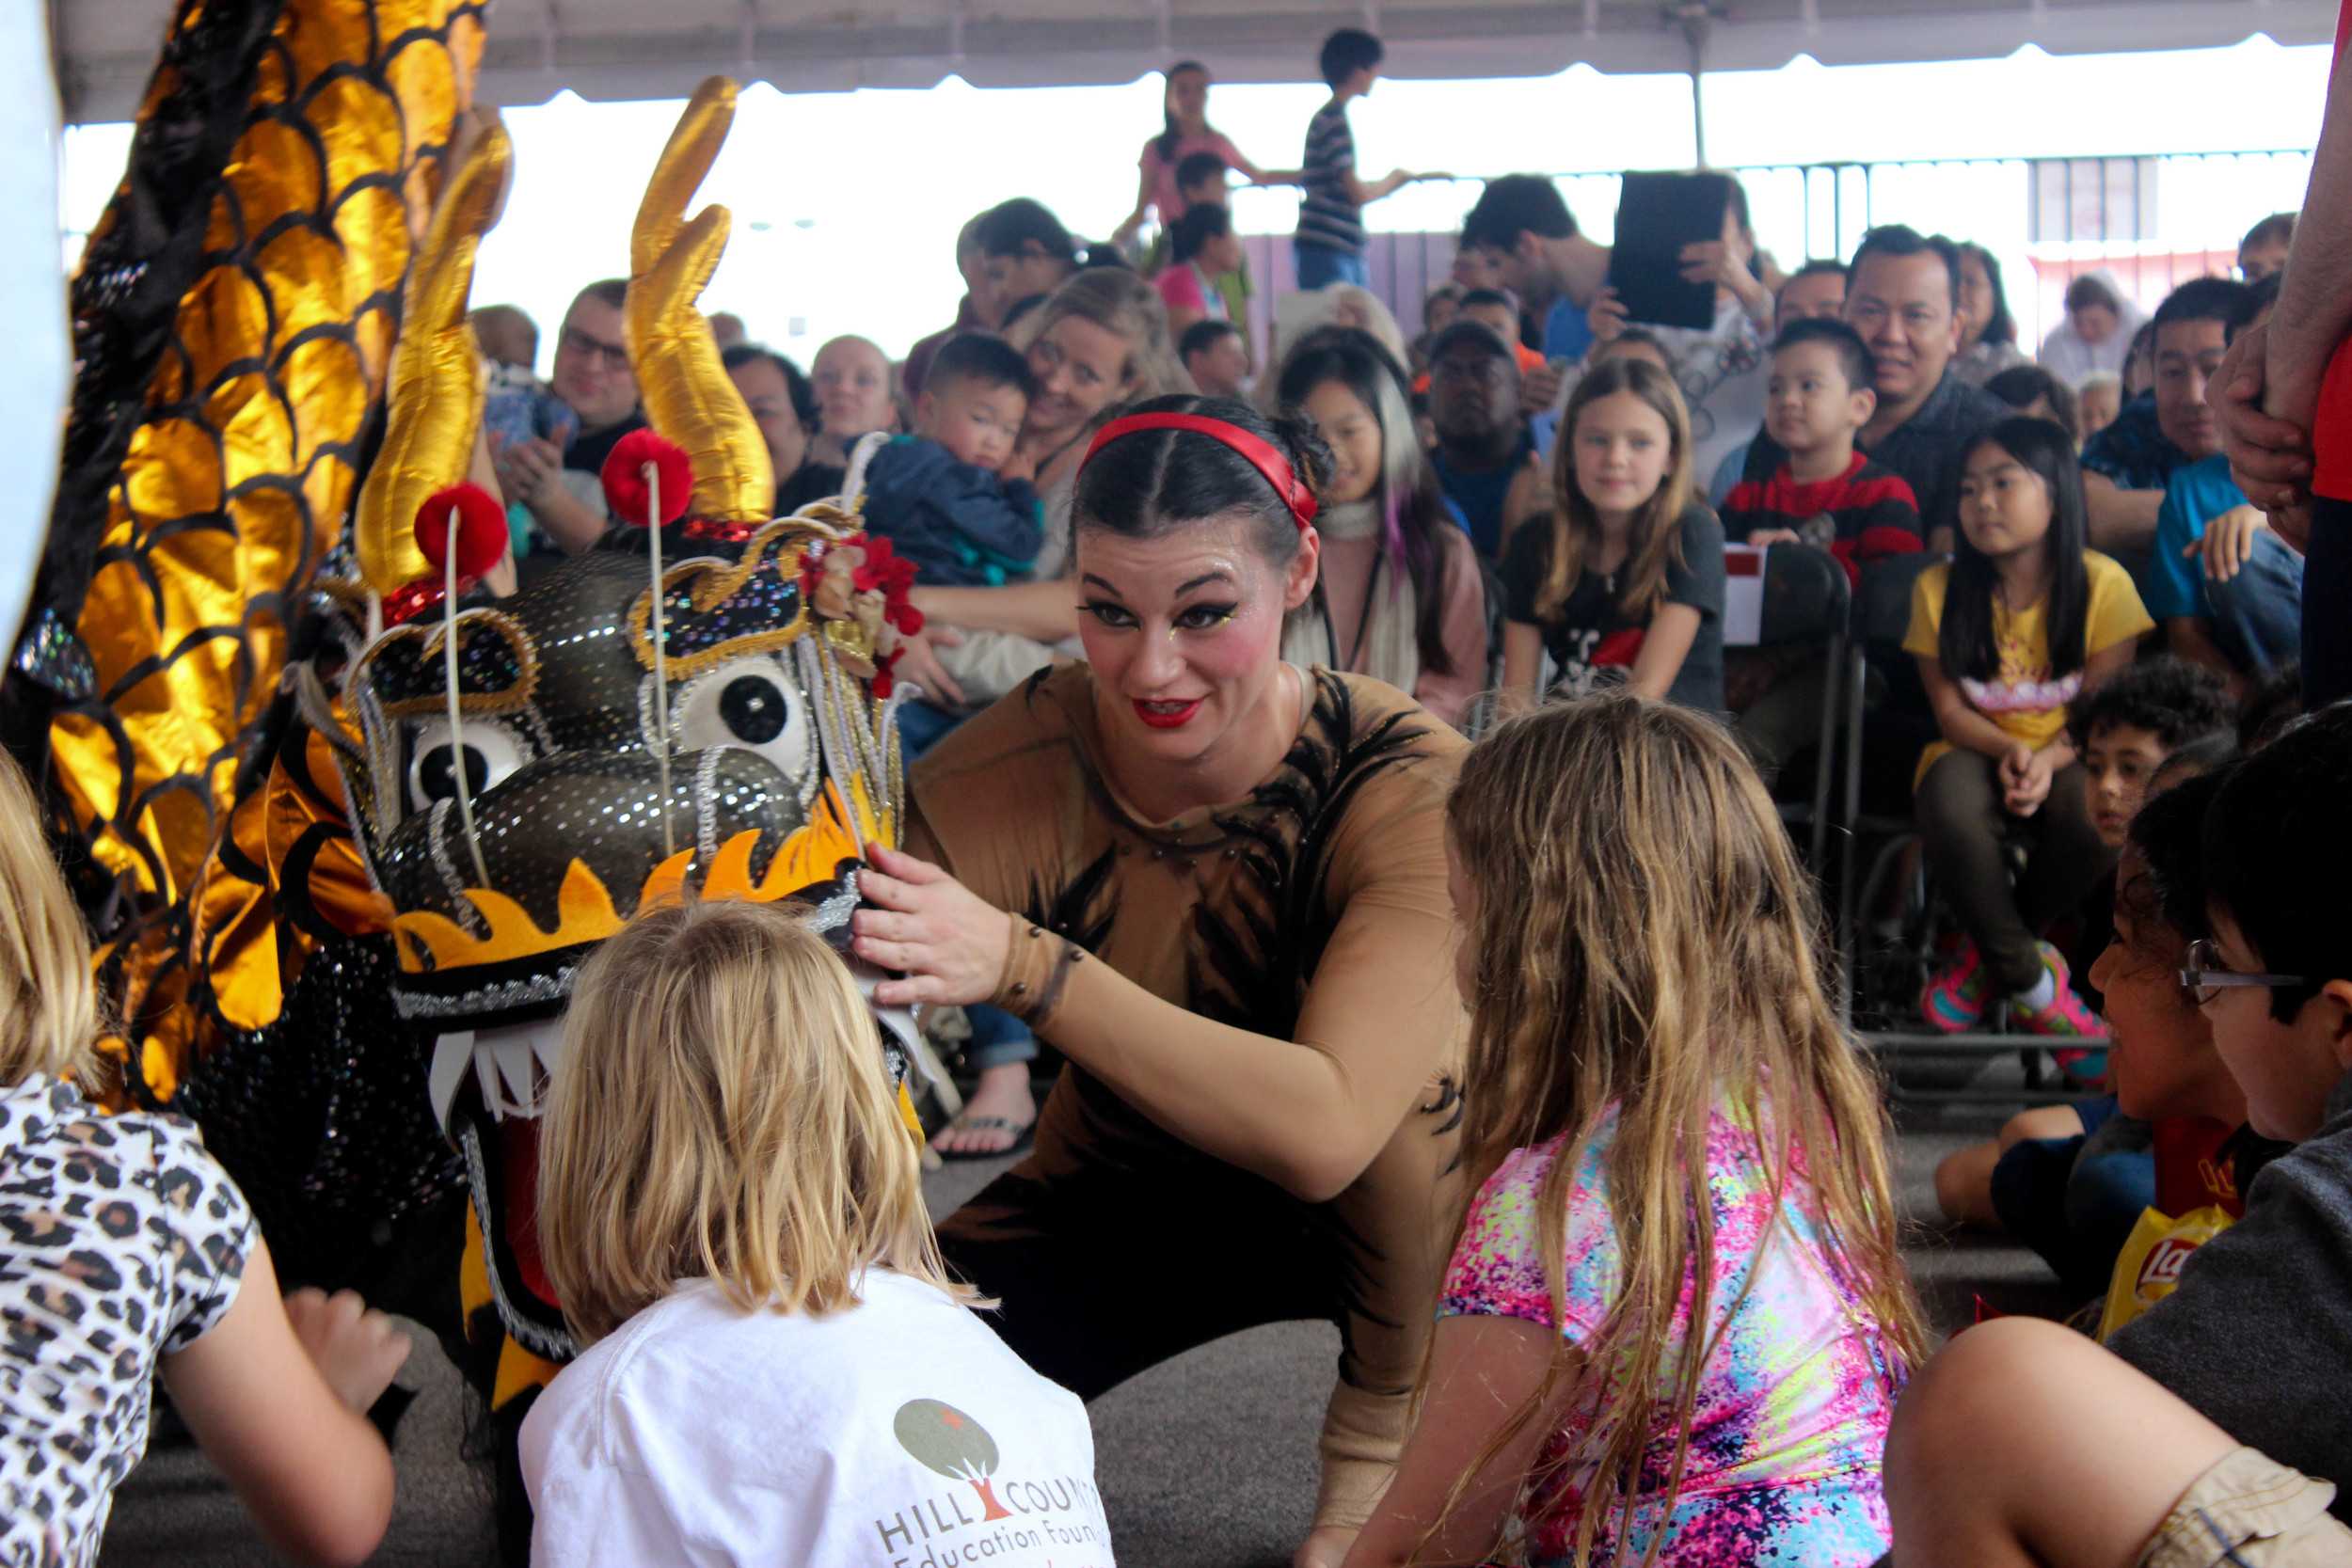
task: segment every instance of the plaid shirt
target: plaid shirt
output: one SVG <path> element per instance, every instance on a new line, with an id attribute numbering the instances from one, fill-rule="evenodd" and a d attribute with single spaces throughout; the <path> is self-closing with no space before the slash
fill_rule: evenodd
<path id="1" fill-rule="evenodd" d="M 2085 471 L 2104 475 L 2122 490 L 2164 490 L 2172 474 L 2192 460 L 2163 435 L 2153 392 L 2144 392 L 2124 404 L 2114 420 L 2092 436 L 2083 449 L 2080 464 Z"/>

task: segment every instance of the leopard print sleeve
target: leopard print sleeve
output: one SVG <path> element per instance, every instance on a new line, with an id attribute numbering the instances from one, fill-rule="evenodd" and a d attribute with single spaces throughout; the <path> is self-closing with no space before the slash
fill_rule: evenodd
<path id="1" fill-rule="evenodd" d="M 244 1194 L 203 1146 L 196 1125 L 178 1116 L 147 1117 L 151 1159 L 141 1163 L 131 1180 L 148 1195 L 147 1213 L 167 1275 L 165 1306 L 168 1326 L 160 1349 L 167 1355 L 186 1349 L 215 1326 L 234 1303 L 256 1236 L 255 1222 Z"/>

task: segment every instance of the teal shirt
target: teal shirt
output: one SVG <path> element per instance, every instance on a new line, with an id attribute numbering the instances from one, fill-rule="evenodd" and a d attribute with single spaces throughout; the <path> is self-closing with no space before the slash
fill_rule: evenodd
<path id="1" fill-rule="evenodd" d="M 2177 469 L 2167 481 L 2142 596 L 2148 613 L 2158 621 L 2208 615 L 2202 589 L 2202 566 L 2200 559 L 2183 555 L 2188 545 L 2202 538 L 2211 520 L 2236 507 L 2249 504 L 2249 499 L 2232 479 L 2226 454 L 2218 453 Z"/>

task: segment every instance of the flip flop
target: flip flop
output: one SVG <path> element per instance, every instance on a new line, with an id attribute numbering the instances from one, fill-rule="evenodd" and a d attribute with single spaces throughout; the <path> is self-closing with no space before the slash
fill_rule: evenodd
<path id="1" fill-rule="evenodd" d="M 1002 1159 L 1025 1151 L 1033 1142 L 1036 1127 L 1035 1117 L 1025 1124 L 1016 1124 L 1011 1118 L 995 1116 L 957 1116 L 946 1130 L 1009 1132 L 1017 1133 L 1013 1142 L 1002 1148 L 991 1149 L 949 1149 L 933 1147 L 933 1150 L 942 1160 L 955 1162 Z"/>

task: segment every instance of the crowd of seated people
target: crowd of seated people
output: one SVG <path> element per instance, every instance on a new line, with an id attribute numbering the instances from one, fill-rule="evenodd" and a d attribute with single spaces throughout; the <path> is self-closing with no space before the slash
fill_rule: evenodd
<path id="1" fill-rule="evenodd" d="M 2291 718 L 2303 559 L 2237 484 L 2208 395 L 2233 344 L 2276 308 L 2294 217 L 2265 218 L 2238 248 L 2241 277 L 2184 281 L 2147 316 L 2112 275 L 2083 272 L 2032 358 L 1989 249 L 1895 224 L 1786 273 L 1760 252 L 1742 189 L 1673 266 L 1712 299 L 1704 326 L 1637 321 L 1552 180 L 1489 180 L 1411 342 L 1370 287 L 1361 210 L 1418 176 L 1360 177 L 1348 117 L 1379 77 L 1379 40 L 1343 29 L 1318 61 L 1330 91 L 1291 171 L 1255 166 L 1208 120 L 1209 71 L 1176 65 L 1131 212 L 1101 246 L 1025 198 L 977 214 L 957 236 L 957 313 L 896 364 L 875 338 L 835 336 L 803 368 L 717 318 L 712 335 L 773 461 L 779 515 L 860 484 L 866 525 L 920 568 L 900 721 L 919 822 L 865 873 L 856 951 L 894 975 L 874 1000 L 962 1008 L 970 1094 L 930 1143 L 946 1160 L 1032 1155 L 934 1232 L 846 970 L 824 944 L 764 908 L 677 906 L 635 921 L 581 972 L 541 1147 L 543 1261 L 582 1347 L 523 1427 L 539 1563 L 851 1561 L 885 1504 L 850 1471 L 813 1474 L 793 1445 L 857 1452 L 858 1367 L 882 1354 L 1073 1484 L 1068 1527 L 1110 1557 L 1084 1399 L 1223 1331 L 1327 1315 L 1345 1336 L 1299 1568 L 1528 1561 L 2265 1564 L 2352 1560 L 2352 711 Z M 125 1161 L 168 1160 L 200 1191 L 120 1231 L 95 1210 L 46 1214 L 18 1273 L 40 1293 L 96 1266 L 145 1293 L 104 1354 L 18 1335 L 5 1353 L 100 1412 L 47 1477 L 0 1422 L 9 1547 L 88 1561 L 158 1376 L 278 1547 L 304 1562 L 363 1560 L 392 1507 L 390 1465 L 364 1413 L 400 1362 L 397 1336 L 353 1297 L 277 1296 L 266 1248 L 228 1180 L 172 1121 L 90 1113 L 88 955 L 20 776 L 0 762 L 0 952 L 17 976 L 0 1028 L 0 1214 L 40 1180 L 117 1184 Z M 1774 779 L 1816 736 L 1843 674 L 1820 649 L 1732 645 L 1731 578 L 1778 549 L 1848 582 L 1903 573 L 1902 656 L 1868 673 L 1872 734 L 1899 736 L 1925 871 L 1956 929 L 1915 1003 L 1931 1030 L 2015 1032 L 2088 1096 L 2025 1112 L 1935 1172 L 1946 1216 L 2032 1245 L 2075 1305 L 2108 1299 L 2144 1212 L 2221 1212 L 2173 1291 L 2099 1341 L 2048 1323 L 1987 1323 L 1937 1354 L 1899 1252 L 1889 1116 L 1838 1007 L 1818 884 L 1774 809 Z M 627 284 L 603 280 L 572 301 L 540 384 L 534 325 L 509 306 L 474 316 L 492 387 L 488 449 L 522 574 L 603 536 L 602 461 L 644 420 L 622 325 Z M 1302 184 L 1295 290 L 1261 342 L 1227 185 Z M 1091 950 L 1024 901 L 1083 853 L 1108 904 Z M 1228 965 L 1255 928 L 1279 967 L 1204 981 L 1200 931 Z M 746 1085 L 730 1117 L 701 1116 L 681 1082 Z M 612 1214 L 628 1160 L 662 1174 L 653 1199 Z M 1214 1264 L 1180 1290 L 1163 1275 L 1169 1248 Z"/>

